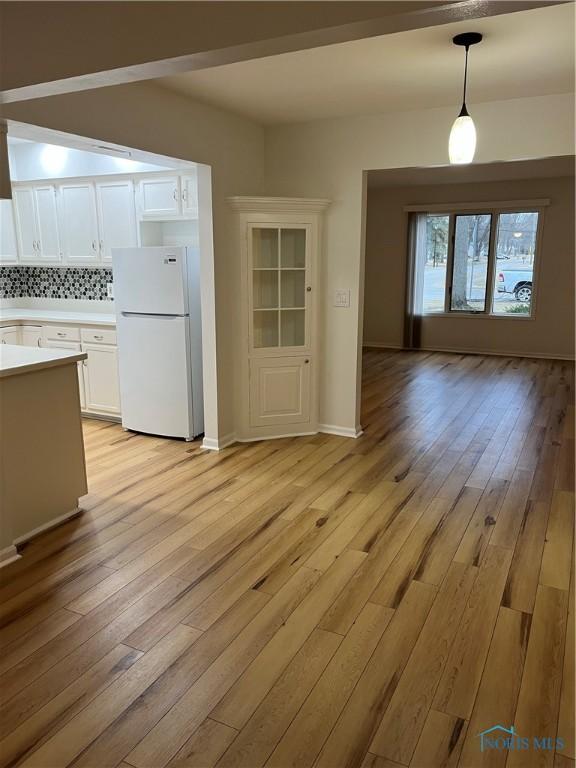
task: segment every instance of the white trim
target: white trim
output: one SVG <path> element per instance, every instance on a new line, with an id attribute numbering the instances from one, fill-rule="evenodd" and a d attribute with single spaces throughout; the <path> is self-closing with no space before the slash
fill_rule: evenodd
<path id="1" fill-rule="evenodd" d="M 324 424 L 319 424 L 319 432 L 329 434 L 352 438 L 358 438 L 363 434 L 363 430 L 360 424 L 353 428 L 345 427 L 336 425 Z"/>
<path id="2" fill-rule="evenodd" d="M 399 344 L 394 344 L 383 342 L 363 342 L 363 348 L 378 348 L 385 349 L 400 350 L 404 349 L 403 345 Z"/>
<path id="3" fill-rule="evenodd" d="M 13 543 L 16 545 L 32 539 L 42 533 L 55 527 L 71 518 L 76 516 L 84 511 L 77 507 L 76 508 L 38 527 L 15 539 Z"/>
<path id="4" fill-rule="evenodd" d="M 202 448 L 212 451 L 219 451 L 238 441 L 237 440 L 235 433 L 230 433 L 220 438 L 212 438 L 204 437 L 202 444 Z"/>
<path id="5" fill-rule="evenodd" d="M 21 558 L 21 556 L 18 552 L 16 546 L 13 544 L 1 550 L 0 551 L 0 568 L 1 568 Z"/>
<path id="6" fill-rule="evenodd" d="M 255 197 L 235 196 L 227 198 L 230 205 L 234 210 L 242 212 L 253 212 L 257 213 L 274 212 L 282 213 L 297 212 L 318 213 L 324 211 L 331 203 L 330 199 L 320 198 L 300 198 L 278 197 Z"/>
<path id="7" fill-rule="evenodd" d="M 448 347 L 444 348 L 422 346 L 416 349 L 407 349 L 404 351 L 412 351 L 416 352 L 420 351 L 453 353 L 460 354 L 466 354 L 526 358 L 540 358 L 544 359 L 574 361 L 574 355 L 570 356 L 558 354 L 552 354 L 544 352 L 529 352 L 507 351 L 500 351 L 481 349 L 457 348 L 452 348 Z"/>
<path id="8" fill-rule="evenodd" d="M 255 436 L 242 438 L 236 437 L 237 442 L 243 443 L 256 442 L 264 440 L 282 439 L 296 437 L 312 436 L 318 434 L 318 431 L 306 431 L 308 432 L 286 433 L 270 435 Z"/>
<path id="9" fill-rule="evenodd" d="M 94 412 L 88 411 L 81 411 L 82 418 L 92 419 L 110 422 L 117 423 L 121 424 L 122 420 L 121 415 L 106 414 L 102 413 L 102 414 Z"/>
<path id="10" fill-rule="evenodd" d="M 520 208 L 525 209 L 546 207 L 550 205 L 550 199 L 534 199 L 532 200 L 492 201 L 485 201 L 465 203 L 449 203 L 420 205 L 408 205 L 403 207 L 403 212 L 439 212 L 448 213 L 456 211 L 487 211 L 511 208 Z"/>

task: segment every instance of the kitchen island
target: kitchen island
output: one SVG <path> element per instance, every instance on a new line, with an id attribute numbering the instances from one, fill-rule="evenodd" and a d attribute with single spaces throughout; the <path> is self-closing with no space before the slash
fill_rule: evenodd
<path id="1" fill-rule="evenodd" d="M 78 513 L 78 499 L 87 492 L 87 487 L 77 369 L 77 362 L 86 359 L 86 353 L 1 344 L 0 352 L 0 567 L 18 558 L 17 545 Z"/>

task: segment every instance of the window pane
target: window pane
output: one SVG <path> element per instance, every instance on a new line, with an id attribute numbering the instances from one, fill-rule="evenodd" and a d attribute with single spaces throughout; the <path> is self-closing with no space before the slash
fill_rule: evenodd
<path id="1" fill-rule="evenodd" d="M 451 310 L 468 312 L 475 311 L 483 311 L 485 307 L 491 214 L 480 214 L 476 215 L 456 215 L 452 280 L 451 305 Z"/>
<path id="2" fill-rule="evenodd" d="M 449 216 L 445 215 L 438 216 L 428 215 L 426 219 L 426 248 L 424 260 L 423 294 L 422 299 L 422 309 L 423 313 L 438 312 L 443 312 L 445 308 L 445 293 L 449 228 Z"/>
<path id="3" fill-rule="evenodd" d="M 492 312 L 496 314 L 505 314 L 530 315 L 532 295 L 533 274 L 538 216 L 537 212 L 500 213 L 498 220 L 495 278 Z"/>

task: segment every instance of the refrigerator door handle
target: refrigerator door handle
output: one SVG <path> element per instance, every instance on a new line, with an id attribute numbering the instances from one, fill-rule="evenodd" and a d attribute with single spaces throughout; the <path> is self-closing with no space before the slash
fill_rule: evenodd
<path id="1" fill-rule="evenodd" d="M 150 313 L 128 312 L 122 311 L 121 315 L 125 317 L 142 317 L 146 318 L 150 317 L 167 318 L 171 318 L 188 317 L 188 314 L 168 314 Z"/>

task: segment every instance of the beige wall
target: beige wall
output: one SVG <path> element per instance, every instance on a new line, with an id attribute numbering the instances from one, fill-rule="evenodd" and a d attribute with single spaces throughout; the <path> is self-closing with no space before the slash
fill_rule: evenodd
<path id="1" fill-rule="evenodd" d="M 362 196 L 363 192 L 363 170 L 442 165 L 447 164 L 447 139 L 454 116 L 453 108 L 321 121 L 275 127 L 266 132 L 266 185 L 269 194 L 303 195 L 329 197 L 334 201 L 326 217 L 323 293 L 323 357 L 321 361 L 321 422 L 351 428 L 358 424 L 360 397 L 360 346 L 362 339 L 364 261 Z M 574 154 L 573 96 L 566 94 L 473 105 L 473 114 L 479 135 L 476 159 L 477 163 Z M 332 307 L 332 299 L 335 288 L 351 288 L 352 301 L 350 309 Z"/>
<path id="2" fill-rule="evenodd" d="M 404 296 L 407 255 L 408 214 L 403 210 L 404 206 L 448 203 L 549 198 L 551 202 L 544 215 L 541 246 L 536 267 L 534 320 L 509 317 L 494 319 L 475 317 L 424 317 L 422 324 L 422 346 L 426 348 L 500 352 L 527 355 L 573 357 L 574 350 L 574 177 L 563 177 L 477 183 L 375 188 L 368 192 L 366 251 L 366 280 L 364 318 L 364 342 L 401 347 L 403 338 Z"/>
<path id="3" fill-rule="evenodd" d="M 263 129 L 254 123 L 214 108 L 199 104 L 150 83 L 139 83 L 134 85 L 105 88 L 8 105 L 3 108 L 6 118 L 187 160 L 209 164 L 212 168 L 216 303 L 216 323 L 219 383 L 218 402 L 220 438 L 234 431 L 233 397 L 234 389 L 234 361 L 238 308 L 239 263 L 237 234 L 226 198 L 231 195 L 262 194 L 264 169 L 263 163 L 264 143 Z"/>

